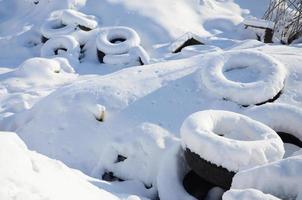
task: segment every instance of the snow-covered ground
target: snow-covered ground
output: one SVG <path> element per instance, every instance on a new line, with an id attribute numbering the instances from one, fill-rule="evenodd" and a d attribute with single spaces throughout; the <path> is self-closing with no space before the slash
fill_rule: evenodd
<path id="1" fill-rule="evenodd" d="M 229 170 L 240 171 L 235 176 L 231 190 L 222 195 L 208 195 L 207 199 L 214 200 L 218 198 L 229 199 L 302 199 L 302 158 L 301 147 L 287 143 L 283 144 L 276 132 L 290 133 L 302 141 L 302 108 L 302 45 L 298 43 L 287 46 L 279 44 L 265 44 L 256 40 L 255 34 L 245 29 L 242 22 L 247 17 L 262 17 L 269 0 L 154 0 L 150 1 L 130 0 L 0 0 L 0 132 L 0 167 L 0 200 L 63 199 L 123 199 L 128 200 L 153 199 L 171 200 L 196 199 L 185 191 L 182 185 L 182 179 L 189 170 L 184 158 L 181 143 L 181 130 L 186 132 L 186 144 L 205 158 L 216 160 L 220 166 L 230 166 Z M 176 40 L 188 32 L 194 33 L 202 44 L 186 47 L 180 53 L 172 53 Z M 191 114 L 204 110 L 225 110 L 216 118 L 207 113 L 208 119 L 203 117 L 186 120 Z M 107 182 L 103 175 L 110 172 L 123 181 Z M 206 134 L 219 133 L 227 132 L 223 141 L 214 139 Z M 239 164 L 230 157 L 226 159 L 223 153 L 234 153 L 234 160 L 241 160 Z M 103 63 L 99 63 L 101 49 L 105 54 Z M 114 44 L 106 44 L 114 39 L 121 40 Z M 41 41 L 42 35 L 47 39 L 46 44 Z M 67 26 L 61 27 L 61 20 Z M 81 14 L 67 9 L 78 10 Z M 247 135 L 239 135 L 243 130 Z M 131 29 L 117 27 L 125 26 Z M 230 146 L 237 147 L 230 150 Z"/>

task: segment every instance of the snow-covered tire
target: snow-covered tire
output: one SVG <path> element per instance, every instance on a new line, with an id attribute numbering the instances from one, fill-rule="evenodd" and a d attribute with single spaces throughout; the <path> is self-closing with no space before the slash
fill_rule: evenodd
<path id="1" fill-rule="evenodd" d="M 302 132 L 301 128 L 302 118 L 302 110 L 299 108 L 291 105 L 278 103 L 279 104 L 268 104 L 251 108 L 246 110 L 245 114 L 250 117 L 265 124 L 270 127 L 278 133 L 284 143 L 288 143 L 293 144 L 301 148 L 302 148 Z"/>
<path id="2" fill-rule="evenodd" d="M 192 196 L 186 192 L 182 182 L 189 169 L 183 156 L 183 151 L 180 145 L 176 144 L 169 149 L 164 155 L 163 159 L 161 161 L 157 177 L 157 185 L 159 198 L 162 200 L 197 200 Z"/>
<path id="3" fill-rule="evenodd" d="M 261 104 L 267 101 L 271 101 L 278 95 L 280 95 L 280 91 L 283 89 L 286 76 L 286 71 L 282 63 L 279 62 L 273 58 L 259 51 L 246 50 L 242 51 L 232 51 L 226 52 L 210 60 L 201 70 L 201 78 L 202 82 L 209 90 L 225 99 L 233 101 L 245 106 L 255 104 Z M 230 80 L 225 76 L 225 72 L 242 67 L 250 67 L 258 71 L 259 75 L 258 74 L 259 79 L 253 82 L 246 83 Z"/>
<path id="4" fill-rule="evenodd" d="M 87 15 L 83 13 L 79 12 L 75 10 L 70 9 L 66 9 L 62 11 L 61 21 L 62 19 L 63 24 L 67 24 L 75 26 L 77 26 L 81 29 L 85 31 L 88 31 L 96 28 L 98 24 L 95 17 L 91 15 Z"/>
<path id="5" fill-rule="evenodd" d="M 41 33 L 44 38 L 48 39 L 59 36 L 66 35 L 73 33 L 76 29 L 76 26 L 73 24 L 63 24 L 61 20 L 58 18 L 53 18 L 55 19 L 50 19 L 46 20 L 46 22 L 41 25 L 40 31 Z M 44 40 L 45 42 L 45 39 Z"/>
<path id="6" fill-rule="evenodd" d="M 252 189 L 245 189 L 241 190 L 237 189 L 232 189 L 228 191 L 223 194 L 222 200 L 282 200 L 270 194 L 265 194 L 262 192 L 258 190 L 254 189 L 250 188 Z"/>
<path id="7" fill-rule="evenodd" d="M 264 164 L 281 159 L 284 154 L 284 149 L 282 140 L 272 129 L 267 126 L 244 115 L 228 111 L 214 110 L 204 110 L 190 115 L 183 123 L 180 130 L 182 145 L 184 149 L 188 149 L 197 154 L 203 159 L 211 163 L 224 168 L 231 172 L 237 172 L 241 170 Z M 196 172 L 200 175 L 203 172 Z"/>
<path id="8" fill-rule="evenodd" d="M 149 56 L 142 47 L 138 46 L 130 49 L 128 53 L 120 54 L 108 54 L 104 55 L 103 60 L 104 63 L 109 64 L 128 64 L 135 61 L 139 61 L 141 65 L 148 64 L 149 64 Z"/>
<path id="9" fill-rule="evenodd" d="M 302 164 L 302 156 L 298 155 L 264 165 L 241 171 L 236 174 L 233 179 L 232 185 L 231 189 L 244 189 L 253 188 L 261 191 L 265 193 L 273 195 L 281 199 L 302 199 L 302 172 L 301 168 Z"/>
<path id="10" fill-rule="evenodd" d="M 74 58 L 78 59 L 80 55 L 80 46 L 76 39 L 74 37 L 70 36 L 59 36 L 49 39 L 41 48 L 41 57 L 51 57 L 59 54 L 61 53 L 57 51 L 61 49 L 67 52 L 64 52 L 65 55 L 70 56 Z"/>
<path id="11" fill-rule="evenodd" d="M 115 27 L 110 27 L 102 28 L 99 33 L 96 40 L 97 49 L 102 52 L 106 54 L 123 54 L 128 52 L 131 48 L 139 45 L 140 43 L 140 39 L 137 33 L 132 29 L 127 27 L 117 26 Z M 116 40 L 121 41 L 120 43 L 115 43 Z"/>

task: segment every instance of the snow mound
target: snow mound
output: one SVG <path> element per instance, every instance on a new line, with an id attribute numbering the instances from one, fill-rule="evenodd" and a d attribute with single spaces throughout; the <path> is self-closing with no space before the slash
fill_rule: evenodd
<path id="1" fill-rule="evenodd" d="M 4 96 L 0 95 L 0 112 L 9 114 L 10 113 L 17 113 L 25 110 L 30 108 L 37 100 L 46 95 L 54 89 L 70 82 L 76 78 L 78 74 L 75 74 L 74 70 L 66 59 L 58 57 L 54 59 L 38 58 L 32 58 L 25 61 L 16 69 L 6 73 L 2 74 L 2 78 L 0 82 L 0 87 L 5 94 Z M 7 122 L 3 122 L 4 126 L 6 126 Z"/>
<path id="2" fill-rule="evenodd" d="M 195 200 L 195 198 L 186 192 L 185 188 L 183 186 L 183 179 L 185 175 L 189 170 L 189 168 L 186 163 L 185 159 L 183 155 L 183 151 L 180 144 L 175 144 L 166 152 L 161 162 L 160 167 L 157 178 L 157 183 L 159 198 L 162 200 Z"/>
<path id="3" fill-rule="evenodd" d="M 235 189 L 231 189 L 223 194 L 223 200 L 280 200 L 280 199 L 269 194 L 265 194 L 258 190 L 254 189 L 247 189 L 241 190 Z"/>
<path id="4" fill-rule="evenodd" d="M 302 163 L 302 159 L 301 155 L 297 156 L 291 157 L 278 161 L 261 166 L 255 167 L 247 170 L 241 171 L 234 176 L 231 189 L 241 189 L 254 188 L 262 191 L 265 193 L 271 194 L 279 198 L 284 199 L 291 199 L 302 200 L 302 173 L 301 169 Z"/>
<path id="5" fill-rule="evenodd" d="M 184 149 L 188 148 L 193 152 L 198 154 L 202 158 L 210 162 L 223 167 L 230 171 L 237 172 L 241 170 L 264 164 L 281 159 L 283 157 L 284 151 L 283 143 L 279 136 L 271 129 L 263 124 L 245 116 L 237 113 L 227 111 L 215 110 L 207 110 L 203 111 L 197 112 L 189 116 L 183 123 L 180 130 L 182 143 Z"/>
<path id="6" fill-rule="evenodd" d="M 259 51 L 242 50 L 240 51 L 230 51 L 223 53 L 209 61 L 209 62 L 201 71 L 201 76 L 202 82 L 209 90 L 227 100 L 231 100 L 243 105 L 259 104 L 273 98 L 283 89 L 286 76 L 286 71 L 282 63 L 279 62 L 273 58 Z M 241 80 L 232 80 L 232 77 L 227 77 L 227 73 L 231 71 L 245 69 L 248 68 L 252 69 L 251 76 L 255 73 L 251 80 L 246 80 L 249 82 L 244 82 Z"/>
<path id="7" fill-rule="evenodd" d="M 127 132 L 118 136 L 114 141 L 107 145 L 102 155 L 100 155 L 100 159 L 99 161 L 105 169 L 114 173 L 118 177 L 124 179 L 131 179 L 140 180 L 148 186 L 156 186 L 156 180 L 159 164 L 163 156 L 165 149 L 170 147 L 173 142 L 172 138 L 170 133 L 162 128 L 154 124 L 144 123 Z M 118 156 L 123 156 L 125 160 L 118 160 Z M 123 137 L 124 134 L 128 137 Z"/>
<path id="8" fill-rule="evenodd" d="M 0 166 L 1 170 L 0 175 L 0 199 L 11 200 L 15 199 L 32 200 L 39 200 L 43 199 L 56 200 L 73 199 L 77 200 L 84 199 L 99 199 L 118 200 L 118 197 L 94 186 L 85 180 L 83 174 L 67 167 L 62 163 L 58 161 L 50 159 L 40 154 L 28 150 L 26 146 L 15 133 L 7 132 L 0 132 Z"/>

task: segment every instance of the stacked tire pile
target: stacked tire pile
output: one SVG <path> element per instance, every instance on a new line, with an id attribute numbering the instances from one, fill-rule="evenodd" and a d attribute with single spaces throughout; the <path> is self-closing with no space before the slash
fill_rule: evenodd
<path id="1" fill-rule="evenodd" d="M 302 199 L 302 174 L 301 170 L 302 164 L 302 110 L 293 106 L 276 102 L 284 86 L 286 77 L 286 71 L 283 65 L 271 57 L 259 52 L 247 51 L 233 51 L 222 53 L 221 57 L 210 60 L 208 65 L 201 70 L 202 83 L 205 88 L 212 90 L 213 94 L 219 96 L 224 100 L 232 101 L 241 106 L 242 114 L 220 110 L 206 110 L 193 113 L 183 123 L 180 130 L 181 140 L 181 145 L 167 153 L 167 157 L 174 157 L 174 160 L 163 161 L 158 180 L 158 188 L 160 197 L 164 200 L 173 199 L 222 199 L 226 200 L 245 199 Z M 256 67 L 261 76 L 255 82 L 243 83 L 229 80 L 224 74 L 227 70 L 244 66 Z M 178 188 L 179 193 L 169 195 L 166 191 L 167 185 L 174 188 Z M 170 178 L 174 183 L 164 181 Z M 172 172 L 167 173 L 168 167 Z"/>
<path id="2" fill-rule="evenodd" d="M 76 60 L 81 60 L 84 56 L 85 51 L 84 47 L 88 40 L 96 31 L 96 44 L 97 48 L 96 52 L 99 62 L 111 65 L 122 64 L 142 64 L 140 65 L 148 64 L 150 59 L 148 53 L 144 50 L 140 44 L 140 38 L 136 31 L 130 28 L 121 26 L 111 27 L 106 27 L 98 28 L 98 21 L 94 16 L 85 14 L 71 9 L 66 9 L 53 12 L 51 15 L 41 27 L 40 31 L 42 35 L 41 42 L 44 43 L 41 49 L 41 57 L 51 57 L 59 55 Z"/>

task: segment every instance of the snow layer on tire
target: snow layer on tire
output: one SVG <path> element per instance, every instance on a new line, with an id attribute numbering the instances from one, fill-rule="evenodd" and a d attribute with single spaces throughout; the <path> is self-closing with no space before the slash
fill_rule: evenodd
<path id="1" fill-rule="evenodd" d="M 302 200 L 302 173 L 301 169 L 302 163 L 302 156 L 300 155 L 298 156 L 290 157 L 282 160 L 267 164 L 262 166 L 258 166 L 247 170 L 242 171 L 236 174 L 233 179 L 232 185 L 231 189 L 241 189 L 254 188 L 273 195 L 279 198 L 284 199 L 291 199 Z"/>
<path id="2" fill-rule="evenodd" d="M 302 118 L 302 110 L 298 107 L 286 104 L 280 104 L 282 103 L 277 104 L 273 103 L 275 104 L 267 104 L 260 106 L 254 107 L 250 109 L 246 110 L 245 114 L 250 117 L 265 124 L 273 129 L 277 132 L 283 132 L 291 134 L 296 137 L 301 141 L 302 141 L 302 132 L 301 128 Z"/>
<path id="3" fill-rule="evenodd" d="M 131 48 L 139 45 L 140 43 L 140 38 L 136 32 L 132 29 L 127 27 L 120 26 L 116 26 L 114 27 L 110 27 L 102 28 L 99 33 L 97 37 L 96 44 L 98 49 L 106 54 L 120 54 L 127 53 Z M 114 39 L 124 39 L 125 41 L 118 43 L 113 43 L 110 41 Z"/>
<path id="4" fill-rule="evenodd" d="M 87 15 L 83 13 L 79 12 L 75 10 L 70 9 L 66 9 L 62 11 L 62 15 L 61 17 L 63 24 L 73 25 L 76 26 L 80 25 L 86 27 L 90 29 L 94 29 L 97 27 L 98 23 L 95 17 L 91 15 Z"/>
<path id="5" fill-rule="evenodd" d="M 45 37 L 49 39 L 57 36 L 66 35 L 73 33 L 76 29 L 76 26 L 73 24 L 62 24 L 62 21 L 58 18 L 50 18 L 52 19 L 47 19 L 42 25 L 40 29 L 41 34 Z"/>
<path id="6" fill-rule="evenodd" d="M 276 96 L 283 88 L 286 75 L 286 72 L 284 66 L 273 58 L 259 51 L 245 50 L 233 51 L 226 52 L 210 60 L 207 65 L 202 68 L 201 73 L 202 83 L 214 93 L 222 97 L 222 98 L 234 101 L 242 105 L 250 105 L 264 102 Z M 243 68 L 241 67 L 247 67 L 255 69 L 258 71 L 257 80 L 252 82 L 245 83 L 227 79 L 224 73 L 231 70 Z"/>
<path id="7" fill-rule="evenodd" d="M 183 148 L 188 148 L 193 152 L 199 154 L 204 159 L 219 166 L 221 166 L 231 171 L 236 172 L 241 170 L 281 159 L 284 154 L 284 149 L 282 140 L 274 131 L 265 125 L 252 119 L 240 114 L 227 111 L 213 110 L 205 110 L 190 115 L 183 123 L 180 130 Z M 224 135 L 222 137 L 218 135 Z"/>
<path id="8" fill-rule="evenodd" d="M 55 56 L 55 51 L 58 50 L 57 54 L 60 55 L 66 56 L 67 58 L 71 58 L 78 59 L 80 54 L 80 46 L 76 39 L 72 36 L 65 35 L 67 36 L 62 36 L 54 37 L 50 39 L 42 46 L 41 51 L 41 56 L 44 57 L 50 57 Z M 62 48 L 66 49 L 66 53 L 65 51 L 61 51 L 58 49 Z"/>
<path id="9" fill-rule="evenodd" d="M 159 198 L 162 200 L 195 200 L 195 198 L 186 192 L 185 188 L 183 186 L 183 179 L 185 175 L 189 170 L 183 155 L 183 151 L 181 148 L 180 144 L 176 144 L 170 148 L 165 154 L 161 162 L 160 167 L 157 178 L 157 183 Z"/>
<path id="10" fill-rule="evenodd" d="M 254 189 L 247 189 L 243 190 L 231 189 L 223 194 L 222 200 L 280 200 L 280 199 L 269 194 L 265 194 L 262 192 L 258 190 Z"/>

